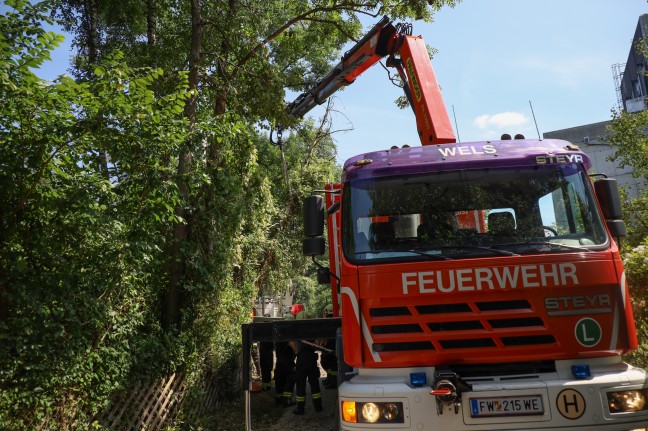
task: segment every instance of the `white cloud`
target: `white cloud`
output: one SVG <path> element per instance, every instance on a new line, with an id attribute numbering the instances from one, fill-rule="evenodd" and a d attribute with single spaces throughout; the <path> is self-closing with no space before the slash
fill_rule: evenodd
<path id="1" fill-rule="evenodd" d="M 492 115 L 486 114 L 478 116 L 474 121 L 474 124 L 481 129 L 486 129 L 490 127 L 501 128 L 526 125 L 529 121 L 525 115 L 515 112 L 504 112 Z"/>

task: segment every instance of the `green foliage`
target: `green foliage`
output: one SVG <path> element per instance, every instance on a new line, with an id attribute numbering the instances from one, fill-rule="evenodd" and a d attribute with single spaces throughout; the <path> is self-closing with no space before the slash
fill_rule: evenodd
<path id="1" fill-rule="evenodd" d="M 603 138 L 615 151 L 614 155 L 610 157 L 610 161 L 618 162 L 621 168 L 630 167 L 635 177 L 648 181 L 648 136 L 646 132 L 648 128 L 648 111 L 643 111 L 635 113 L 619 112 L 613 111 L 613 120 L 607 131 L 608 135 Z M 630 199 L 625 191 L 621 190 L 623 201 L 624 216 L 628 225 L 628 236 L 625 242 L 626 251 L 645 243 L 648 239 L 648 190 L 640 188 L 638 197 Z"/>
<path id="2" fill-rule="evenodd" d="M 642 245 L 633 248 L 624 254 L 624 261 L 626 272 L 632 295 L 635 320 L 639 342 L 639 346 L 638 350 L 629 355 L 626 359 L 634 365 L 639 367 L 648 368 L 648 347 L 644 341 L 648 336 L 648 310 L 646 306 L 646 301 L 648 298 L 648 237 L 646 237 Z"/>
<path id="3" fill-rule="evenodd" d="M 0 429 L 58 429 L 61 423 L 87 420 L 106 405 L 111 393 L 131 379 L 169 368 L 164 339 L 159 332 L 157 301 L 165 259 L 162 253 L 171 224 L 175 221 L 172 208 L 178 197 L 163 157 L 185 140 L 186 124 L 180 111 L 188 94 L 181 85 L 176 92 L 157 98 L 151 90 L 162 71 L 128 69 L 119 55 L 106 59 L 94 80 L 80 84 L 64 76 L 50 84 L 39 79 L 29 70 L 49 58 L 48 51 L 60 38 L 33 27 L 16 28 L 24 37 L 4 37 L 0 49 L 0 198 L 4 204 L 0 216 L 0 288 L 3 296 L 0 316 Z M 24 17 L 37 12 L 37 8 L 24 3 L 15 5 Z M 15 28 L 22 21 L 9 15 L 1 18 Z M 110 154 L 110 163 L 105 162 L 104 154 Z"/>
<path id="4" fill-rule="evenodd" d="M 648 111 L 642 111 L 635 113 L 629 113 L 625 111 L 619 112 L 613 111 L 613 123 L 609 128 L 610 134 L 604 139 L 616 150 L 615 154 L 611 157 L 611 161 L 618 162 L 621 168 L 628 166 L 632 167 L 635 176 L 639 177 L 648 178 L 648 135 L 645 133 L 648 126 Z"/>
<path id="5" fill-rule="evenodd" d="M 294 303 L 304 303 L 306 314 L 308 318 L 320 318 L 326 306 L 331 303 L 331 288 L 330 284 L 321 285 L 317 284 L 315 277 L 312 273 L 308 275 L 294 279 L 295 294 L 294 299 Z"/>
<path id="6" fill-rule="evenodd" d="M 643 244 L 633 248 L 624 255 L 624 262 L 627 276 L 632 282 L 632 292 L 636 299 L 641 298 L 645 301 L 645 298 L 648 298 L 648 239 L 647 237 Z"/>
<path id="7" fill-rule="evenodd" d="M 227 386 L 235 390 L 241 326 L 248 318 L 254 296 L 279 291 L 292 282 L 309 309 L 318 314 L 329 297 L 329 286 L 315 285 L 312 263 L 301 255 L 301 202 L 311 191 L 338 177 L 334 145 L 327 127 L 285 118 L 284 89 L 300 90 L 326 72 L 346 42 L 361 35 L 360 14 L 390 14 L 395 19 L 415 17 L 430 20 L 434 11 L 455 1 L 364 1 L 352 4 L 317 0 L 268 1 L 244 4 L 236 0 L 200 2 L 200 20 L 191 20 L 189 3 L 66 0 L 33 4 L 24 0 L 6 1 L 11 10 L 0 18 L 0 214 L 0 429 L 85 429 L 109 403 L 113 392 L 170 372 L 183 370 L 191 386 L 206 374 L 231 379 Z M 42 29 L 54 4 L 60 24 L 74 35 L 76 80 L 63 76 L 51 83 L 40 80 L 33 70 L 45 66 L 62 37 Z M 177 289 L 182 324 L 163 327 L 164 300 L 172 289 Z M 278 123 L 294 125 L 281 148 L 268 143 L 264 126 Z M 199 74 L 193 79 L 186 69 L 192 36 L 199 35 Z"/>
<path id="8" fill-rule="evenodd" d="M 630 226 L 627 239 L 628 246 L 636 246 L 646 242 L 648 235 L 648 189 L 644 189 L 639 192 L 639 196 L 631 200 L 627 199 L 624 202 L 623 209 L 624 215 Z"/>
<path id="9" fill-rule="evenodd" d="M 648 310 L 647 306 L 648 295 L 648 190 L 644 189 L 639 191 L 639 196 L 630 200 L 624 192 L 623 206 L 624 214 L 628 228 L 628 235 L 623 244 L 623 257 L 626 273 L 632 296 L 639 345 L 639 349 L 628 356 L 627 360 L 637 366 L 648 368 L 648 351 L 644 342 L 648 335 Z M 644 111 L 634 113 L 622 112 L 613 112 L 613 122 L 608 128 L 609 135 L 604 138 L 617 151 L 609 160 L 618 162 L 620 167 L 629 167 L 633 169 L 633 175 L 646 181 L 648 177 L 648 137 L 645 132 L 648 128 L 648 112 Z"/>

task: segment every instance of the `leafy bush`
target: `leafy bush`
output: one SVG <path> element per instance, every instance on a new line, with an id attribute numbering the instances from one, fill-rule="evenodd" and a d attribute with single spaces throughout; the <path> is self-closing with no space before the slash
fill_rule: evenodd
<path id="1" fill-rule="evenodd" d="M 626 357 L 629 362 L 636 366 L 648 368 L 648 348 L 643 340 L 648 339 L 648 309 L 647 305 L 648 297 L 648 237 L 643 244 L 633 248 L 624 255 L 624 263 L 633 301 L 633 307 L 639 343 L 639 348 L 634 352 Z"/>
<path id="2" fill-rule="evenodd" d="M 39 27 L 45 18 L 43 6 L 18 2 L 15 11 L 0 18 L 0 159 L 0 275 L 1 306 L 0 311 L 0 429 L 59 429 L 64 422 L 85 429 L 91 417 L 107 405 L 111 392 L 147 372 L 160 373 L 169 368 L 167 344 L 159 329 L 158 304 L 166 238 L 174 220 L 173 205 L 178 198 L 162 156 L 174 150 L 185 137 L 186 124 L 180 114 L 188 93 L 182 85 L 163 97 L 156 96 L 152 88 L 163 73 L 159 70 L 133 70 L 123 65 L 119 53 L 104 62 L 93 80 L 81 83 L 64 76 L 49 84 L 30 71 L 49 58 L 49 52 L 62 38 Z"/>
<path id="3" fill-rule="evenodd" d="M 250 306 L 260 286 L 273 291 L 310 266 L 299 254 L 301 186 L 307 190 L 320 186 L 331 171 L 330 151 L 303 162 L 301 152 L 315 132 L 311 124 L 289 141 L 287 157 L 293 166 L 292 178 L 300 188 L 292 191 L 281 174 L 278 149 L 267 142 L 245 120 L 233 114 L 198 121 L 190 128 L 182 112 L 190 95 L 185 73 L 167 74 L 156 68 L 129 69 L 119 51 L 107 57 L 84 82 L 63 76 L 51 83 L 41 80 L 30 70 L 42 64 L 62 38 L 41 28 L 41 22 L 48 20 L 46 6 L 14 1 L 14 11 L 0 17 L 0 196 L 0 360 L 0 429 L 86 429 L 94 416 L 108 406 L 113 392 L 181 369 L 193 383 L 207 373 L 233 377 L 229 389 L 235 388 L 240 344 L 240 325 L 248 319 Z M 173 244 L 175 226 L 191 226 L 186 240 L 180 245 L 185 270 L 181 288 L 182 324 L 165 332 L 161 327 L 161 300 L 168 285 L 168 252 Z M 180 152 L 194 155 L 192 170 L 182 177 L 187 193 L 180 192 L 177 170 Z M 219 142 L 218 164 L 210 164 L 205 142 Z M 188 220 L 178 218 L 177 207 L 183 207 Z"/>

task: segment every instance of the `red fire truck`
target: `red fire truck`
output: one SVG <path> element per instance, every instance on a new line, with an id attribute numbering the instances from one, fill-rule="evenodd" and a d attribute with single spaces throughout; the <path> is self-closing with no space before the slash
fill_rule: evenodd
<path id="1" fill-rule="evenodd" d="M 638 347 L 629 293 L 616 239 L 625 234 L 615 180 L 606 178 L 591 180 L 589 157 L 573 144 L 558 140 L 507 139 L 457 144 L 421 37 L 410 36 L 384 19 L 349 53 L 326 79 L 296 100 L 292 107 L 309 108 L 308 103 L 322 101 L 340 84 L 348 83 L 382 56 L 388 56 L 387 64 L 396 67 L 409 88 L 422 146 L 396 148 L 359 155 L 344 163 L 341 183 L 326 186 L 325 199 L 317 194 L 305 199 L 305 254 L 313 257 L 324 253 L 323 224 L 327 220 L 329 268 L 320 269 L 320 279 L 331 283 L 334 311 L 341 319 L 338 353 L 343 370 L 338 388 L 341 430 L 386 429 L 429 430 L 631 430 L 648 428 L 648 383 L 645 371 L 622 362 L 622 355 Z"/>
<path id="2" fill-rule="evenodd" d="M 622 355 L 638 347 L 628 286 L 616 241 L 626 234 L 615 180 L 590 176 L 591 161 L 577 146 L 562 140 L 534 140 L 521 137 L 457 144 L 422 38 L 411 36 L 410 27 L 394 25 L 385 17 L 343 58 L 333 71 L 290 105 L 290 113 L 300 117 L 382 58 L 399 71 L 415 115 L 422 146 L 396 148 L 363 154 L 345 161 L 340 184 L 331 184 L 304 200 L 304 253 L 319 265 L 318 280 L 330 284 L 336 319 L 317 319 L 296 331 L 285 326 L 243 331 L 248 340 L 329 334 L 337 328 L 340 429 L 345 431 L 376 430 L 639 430 L 648 429 L 648 379 L 645 371 L 623 362 Z M 316 257 L 324 254 L 327 242 L 330 268 L 318 263 Z M 328 241 L 323 237 L 326 222 Z"/>

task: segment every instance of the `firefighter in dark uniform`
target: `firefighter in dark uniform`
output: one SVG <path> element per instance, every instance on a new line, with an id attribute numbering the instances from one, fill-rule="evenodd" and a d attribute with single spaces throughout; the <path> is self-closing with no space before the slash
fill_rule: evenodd
<path id="1" fill-rule="evenodd" d="M 337 388 L 337 383 L 338 365 L 336 356 L 333 352 L 335 351 L 335 339 L 329 339 L 324 341 L 323 347 L 329 351 L 322 351 L 320 361 L 321 366 L 326 373 L 326 377 L 322 382 L 325 388 L 329 389 L 333 389 Z M 323 313 L 323 317 L 328 318 L 333 317 L 333 308 L 331 304 L 328 304 Z"/>
<path id="2" fill-rule="evenodd" d="M 262 383 L 262 390 L 267 391 L 271 390 L 272 373 L 274 360 L 274 342 L 259 342 L 259 354 L 261 371 Z M 268 314 L 263 317 L 270 317 Z"/>
<path id="3" fill-rule="evenodd" d="M 293 396 L 293 392 L 295 384 L 295 355 L 293 350 L 290 346 L 288 342 L 275 342 L 276 360 L 274 378 L 275 376 L 275 386 L 277 403 L 287 407 L 294 405 Z M 290 313 L 286 313 L 283 319 L 295 319 Z"/>
<path id="4" fill-rule="evenodd" d="M 258 343 L 254 343 L 251 347 L 251 361 L 254 371 L 257 376 L 261 376 L 261 371 L 258 348 Z M 253 307 L 249 317 L 254 321 L 254 317 L 258 314 L 255 308 Z M 253 391 L 257 392 L 256 391 L 253 385 Z M 258 390 L 260 390 L 260 386 L 259 388 Z"/>
<path id="5" fill-rule="evenodd" d="M 292 344 L 296 351 L 297 356 L 295 372 L 297 408 L 292 412 L 297 415 L 303 415 L 305 410 L 306 392 L 306 380 L 309 383 L 315 411 L 319 412 L 322 411 L 322 404 L 321 393 L 319 383 L 319 368 L 317 364 L 317 355 L 314 348 L 307 344 L 301 342 L 297 342 Z M 305 311 L 299 311 L 295 317 L 298 321 L 305 318 Z"/>

